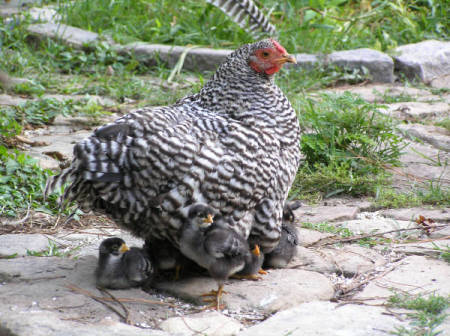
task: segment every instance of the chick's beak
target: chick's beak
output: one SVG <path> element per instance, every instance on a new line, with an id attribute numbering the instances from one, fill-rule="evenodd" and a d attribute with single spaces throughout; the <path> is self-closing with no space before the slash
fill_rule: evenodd
<path id="1" fill-rule="evenodd" d="M 120 253 L 124 253 L 128 251 L 129 251 L 129 247 L 124 243 L 123 243 L 120 248 L 119 251 Z"/>
<path id="2" fill-rule="evenodd" d="M 212 214 L 208 214 L 207 217 L 206 216 L 203 220 L 203 223 L 208 224 L 212 224 L 213 222 L 213 216 Z"/>
<path id="3" fill-rule="evenodd" d="M 261 253 L 258 245 L 255 245 L 254 250 L 253 248 L 252 253 L 256 256 L 260 256 Z"/>
<path id="4" fill-rule="evenodd" d="M 296 64 L 297 62 L 295 57 L 291 55 L 287 54 L 284 54 L 276 61 L 281 65 L 287 62 Z"/>

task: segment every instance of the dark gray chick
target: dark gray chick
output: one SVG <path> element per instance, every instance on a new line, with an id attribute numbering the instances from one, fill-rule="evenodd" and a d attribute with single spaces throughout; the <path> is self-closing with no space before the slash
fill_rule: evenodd
<path id="1" fill-rule="evenodd" d="M 293 211 L 301 206 L 301 203 L 297 201 L 285 205 L 283 212 L 283 220 L 281 229 L 282 229 L 279 242 L 276 248 L 265 256 L 264 263 L 264 268 L 285 268 L 296 254 L 297 250 L 297 246 L 299 243 L 297 230 L 293 224 L 295 219 Z"/>
<path id="2" fill-rule="evenodd" d="M 121 238 L 114 237 L 103 240 L 99 248 L 99 257 L 98 266 L 96 270 L 96 283 L 98 287 L 116 289 L 124 289 L 143 285 L 148 286 L 152 279 L 154 274 L 154 269 L 149 257 L 145 250 L 135 247 L 129 248 Z"/>
<path id="3" fill-rule="evenodd" d="M 245 265 L 251 261 L 251 255 L 247 241 L 233 230 L 219 224 L 213 223 L 214 209 L 207 205 L 198 203 L 190 206 L 186 220 L 181 229 L 180 236 L 180 251 L 186 256 L 194 261 L 199 265 L 208 270 L 209 274 L 218 282 L 218 290 L 202 295 L 205 296 L 212 296 L 213 300 L 204 300 L 210 301 L 212 308 L 220 309 L 220 302 L 223 291 L 224 281 L 234 274 L 244 269 Z"/>

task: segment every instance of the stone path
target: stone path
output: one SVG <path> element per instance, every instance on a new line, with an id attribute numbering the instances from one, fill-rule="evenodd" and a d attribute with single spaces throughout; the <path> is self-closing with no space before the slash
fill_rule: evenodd
<path id="1" fill-rule="evenodd" d="M 38 225 L 52 223 L 55 219 L 39 213 L 29 214 L 36 233 L 0 234 L 0 335 L 219 335 L 388 335 L 400 326 L 410 327 L 405 311 L 382 306 L 393 292 L 450 295 L 450 265 L 440 258 L 439 248 L 448 252 L 450 241 L 450 209 L 417 208 L 376 210 L 369 199 L 332 198 L 317 206 L 303 206 L 294 212 L 301 240 L 297 255 L 286 269 L 272 270 L 259 281 L 230 280 L 226 283 L 225 310 L 220 313 L 202 310 L 200 294 L 216 287 L 216 283 L 204 273 L 186 274 L 178 281 L 171 280 L 171 276 L 159 279 L 150 293 L 138 289 L 110 291 L 116 298 L 128 300 L 122 306 L 115 302 L 97 300 L 105 295 L 95 288 L 93 273 L 97 262 L 98 245 L 107 236 L 122 236 L 130 246 L 141 246 L 143 242 L 118 229 L 106 219 L 99 217 L 91 218 L 88 225 L 74 228 L 59 225 L 56 231 L 36 229 Z M 403 122 L 400 128 L 410 143 L 401 159 L 403 166 L 395 172 L 394 186 L 400 190 L 408 190 L 413 185 L 431 181 L 439 182 L 444 189 L 450 187 L 449 161 L 450 135 L 444 128 L 434 126 L 435 122 L 449 117 L 450 94 L 446 90 L 439 96 L 425 88 L 417 89 L 392 83 L 396 69 L 407 69 L 408 75 L 416 75 L 436 88 L 450 88 L 449 43 L 428 42 L 399 49 L 405 53 L 393 58 L 367 49 L 334 53 L 323 58 L 315 55 L 297 55 L 300 66 L 318 62 L 329 62 L 352 67 L 367 66 L 379 81 L 389 83 L 342 87 L 326 90 L 336 92 L 351 91 L 372 102 L 384 102 L 387 96 L 400 102 L 388 104 L 384 112 Z M 71 157 L 73 144 L 91 133 L 95 127 L 87 119 L 57 117 L 52 125 L 25 132 L 24 136 L 45 145 L 35 146 L 24 145 L 27 153 L 39 160 L 42 167 L 55 169 Z M 371 234 L 375 232 L 396 231 L 384 236 L 392 242 L 368 247 L 351 242 L 335 244 L 342 237 L 300 227 L 305 222 L 314 224 L 325 223 L 336 228 L 347 228 L 355 234 Z M 188 69 L 200 65 L 213 69 L 229 52 L 194 48 L 185 62 Z M 141 44 L 125 46 L 141 53 L 142 60 L 150 60 L 156 49 L 172 64 L 185 49 Z M 96 40 L 97 36 L 65 27 L 64 31 L 73 46 L 82 47 L 87 40 Z M 418 215 L 433 220 L 439 228 L 427 236 L 420 230 L 406 230 L 415 227 Z M 52 23 L 33 25 L 29 31 L 37 36 L 56 36 L 58 31 Z M 24 102 L 24 98 L 9 93 L 0 95 L 0 105 L 17 105 Z M 28 255 L 54 247 L 61 256 L 40 257 Z M 434 48 L 436 57 L 413 57 L 417 49 Z M 94 97 L 102 105 L 109 106 L 117 103 L 104 97 Z M 450 322 L 448 318 L 438 329 L 450 335 Z M 14 226 L 9 220 L 0 217 L 0 225 Z M 14 5 L 1 11 L 5 16 L 14 11 Z M 57 99 L 74 99 L 74 96 L 58 96 Z"/>

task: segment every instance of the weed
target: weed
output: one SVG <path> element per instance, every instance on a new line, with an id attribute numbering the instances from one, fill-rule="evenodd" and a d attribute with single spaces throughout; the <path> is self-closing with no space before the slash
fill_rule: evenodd
<path id="1" fill-rule="evenodd" d="M 400 192 L 391 188 L 378 188 L 374 198 L 375 205 L 380 208 L 394 208 L 415 207 L 429 204 L 429 205 L 445 207 L 450 206 L 450 189 L 442 186 L 438 183 L 434 182 L 428 182 L 428 188 L 421 188 L 417 187 L 411 192 Z"/>
<path id="2" fill-rule="evenodd" d="M 8 151 L 5 147 L 0 145 L 0 214 L 8 216 L 16 216 L 18 212 L 25 209 L 29 206 L 33 208 L 49 212 L 57 208 L 56 199 L 57 196 L 53 195 L 44 202 L 42 192 L 43 185 L 47 179 L 52 173 L 48 170 L 44 170 L 37 165 L 36 160 L 16 150 L 12 151 Z"/>
<path id="3" fill-rule="evenodd" d="M 310 223 L 306 222 L 301 224 L 303 228 L 315 230 L 321 232 L 336 234 L 344 238 L 353 236 L 354 234 L 353 232 L 346 228 L 334 226 L 326 222 L 320 223 Z"/>
<path id="4" fill-rule="evenodd" d="M 450 246 L 448 245 L 444 248 L 440 247 L 436 244 L 433 241 L 432 243 L 433 245 L 435 250 L 439 251 L 439 258 L 447 262 L 448 263 L 450 263 Z"/>
<path id="5" fill-rule="evenodd" d="M 304 193 L 321 191 L 326 198 L 343 192 L 355 195 L 373 194 L 379 185 L 386 185 L 388 181 L 388 176 L 385 171 L 386 165 L 399 165 L 399 158 L 404 145 L 400 137 L 395 134 L 395 125 L 392 119 L 377 111 L 378 105 L 369 103 L 358 96 L 346 92 L 342 95 L 321 94 L 318 100 L 301 96 L 294 101 L 294 105 L 301 108 L 299 119 L 304 131 L 300 141 L 301 152 L 305 155 L 304 163 L 297 176 L 293 186 L 293 192 L 300 190 Z"/>
<path id="6" fill-rule="evenodd" d="M 396 293 L 388 299 L 388 304 L 394 307 L 409 309 L 416 311 L 407 315 L 411 318 L 410 328 L 401 327 L 396 329 L 393 334 L 401 336 L 412 335 L 436 335 L 440 334 L 440 331 L 436 330 L 446 317 L 448 315 L 444 312 L 450 305 L 449 297 L 445 297 L 433 294 L 427 297 L 406 295 Z"/>
<path id="7" fill-rule="evenodd" d="M 407 102 L 416 101 L 417 99 L 409 94 L 405 93 L 396 94 L 394 95 L 390 89 L 387 90 L 383 92 L 379 92 L 377 89 L 373 90 L 375 95 L 378 96 L 380 101 L 386 104 L 390 104 L 400 102 Z"/>
<path id="8" fill-rule="evenodd" d="M 434 124 L 437 126 L 439 126 L 444 128 L 448 131 L 450 132 L 450 118 L 444 118 L 444 119 L 439 121 Z"/>
<path id="9" fill-rule="evenodd" d="M 52 240 L 48 240 L 48 249 L 47 249 L 43 251 L 38 251 L 28 250 L 27 248 L 27 256 L 48 257 L 56 256 L 57 257 L 69 257 L 73 255 L 74 253 L 80 249 L 80 247 L 78 247 L 71 249 L 67 251 L 61 251 L 57 245 Z"/>

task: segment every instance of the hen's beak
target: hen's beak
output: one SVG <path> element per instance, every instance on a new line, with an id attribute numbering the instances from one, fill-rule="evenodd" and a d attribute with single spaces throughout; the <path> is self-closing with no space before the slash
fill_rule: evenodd
<path id="1" fill-rule="evenodd" d="M 123 243 L 120 248 L 119 251 L 120 253 L 124 253 L 128 251 L 129 251 L 129 247 L 124 243 Z"/>
<path id="2" fill-rule="evenodd" d="M 212 214 L 208 214 L 207 217 L 206 216 L 203 220 L 203 223 L 208 224 L 212 224 L 213 222 L 213 216 Z"/>
<path id="3" fill-rule="evenodd" d="M 252 251 L 252 253 L 256 256 L 260 256 L 261 253 L 258 245 L 255 245 L 255 247 Z"/>
<path id="4" fill-rule="evenodd" d="M 281 65 L 287 62 L 296 64 L 297 62 L 295 57 L 291 55 L 287 54 L 285 54 L 280 57 L 282 58 L 277 59 L 277 62 Z"/>

